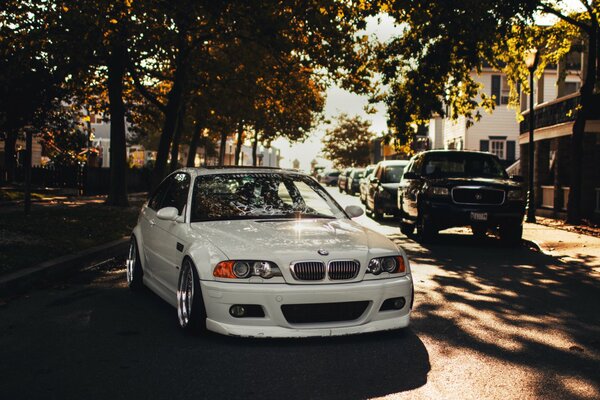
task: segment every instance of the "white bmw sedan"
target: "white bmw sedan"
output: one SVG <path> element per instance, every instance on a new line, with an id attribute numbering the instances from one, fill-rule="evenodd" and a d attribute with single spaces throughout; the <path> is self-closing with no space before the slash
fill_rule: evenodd
<path id="1" fill-rule="evenodd" d="M 350 219 L 362 215 L 362 209 L 356 206 L 342 208 L 313 178 L 305 174 L 279 169 L 255 168 L 191 168 L 176 171 L 165 179 L 143 207 L 137 225 L 133 230 L 127 265 L 127 283 L 133 290 L 145 285 L 176 308 L 180 327 L 193 331 L 208 330 L 227 335 L 257 337 L 300 337 L 344 335 L 408 327 L 413 299 L 413 283 L 408 260 L 404 251 L 384 236 L 362 226 Z"/>

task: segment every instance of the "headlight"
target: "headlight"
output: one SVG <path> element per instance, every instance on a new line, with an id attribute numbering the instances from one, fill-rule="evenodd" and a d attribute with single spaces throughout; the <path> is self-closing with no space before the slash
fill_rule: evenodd
<path id="1" fill-rule="evenodd" d="M 524 191 L 520 189 L 518 190 L 512 190 L 508 191 L 508 195 L 507 196 L 508 200 L 524 200 L 525 196 Z"/>
<path id="2" fill-rule="evenodd" d="M 281 276 L 281 272 L 276 264 L 268 261 L 244 260 L 229 260 L 220 262 L 216 265 L 213 271 L 213 276 L 221 278 L 238 279 L 245 279 L 254 276 L 258 276 L 262 278 L 267 279 L 277 276 Z"/>
<path id="3" fill-rule="evenodd" d="M 402 273 L 406 272 L 406 267 L 403 256 L 395 256 L 393 257 L 387 257 L 375 258 L 370 261 L 367 268 L 367 273 L 370 273 L 374 275 L 378 275 L 383 272 L 394 273 Z"/>
<path id="4" fill-rule="evenodd" d="M 429 192 L 431 195 L 438 196 L 448 196 L 449 194 L 449 189 L 445 187 L 438 187 L 434 186 L 429 188 Z"/>

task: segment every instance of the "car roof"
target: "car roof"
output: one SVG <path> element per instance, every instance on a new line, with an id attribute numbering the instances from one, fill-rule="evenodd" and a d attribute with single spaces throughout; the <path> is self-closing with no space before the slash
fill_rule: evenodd
<path id="1" fill-rule="evenodd" d="M 309 176 L 308 174 L 294 169 L 286 169 L 277 167 L 249 166 L 207 166 L 205 167 L 189 167 L 178 169 L 177 172 L 185 172 L 197 175 L 212 175 L 225 174 L 248 173 L 270 173 L 291 174 Z"/>
<path id="2" fill-rule="evenodd" d="M 384 161 L 380 161 L 378 164 L 385 167 L 386 166 L 393 166 L 397 165 L 404 166 L 408 164 L 409 162 L 409 160 L 386 160 Z"/>

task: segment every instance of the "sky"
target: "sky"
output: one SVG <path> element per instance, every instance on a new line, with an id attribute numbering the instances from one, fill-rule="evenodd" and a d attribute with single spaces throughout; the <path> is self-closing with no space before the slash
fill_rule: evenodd
<path id="1" fill-rule="evenodd" d="M 382 103 L 375 106 L 377 112 L 373 114 L 367 114 L 364 109 L 368 102 L 368 97 L 354 94 L 337 86 L 331 86 L 326 93 L 326 102 L 324 112 L 325 120 L 331 120 L 343 113 L 353 116 L 357 115 L 371 122 L 371 131 L 379 135 L 387 130 L 385 107 Z M 322 145 L 321 141 L 329 125 L 321 124 L 312 131 L 309 138 L 303 143 L 291 143 L 285 139 L 279 139 L 273 142 L 273 146 L 281 150 L 281 166 L 285 168 L 291 168 L 294 159 L 298 159 L 302 170 L 309 171 L 311 160 L 316 159 L 319 165 L 330 167 L 332 163 L 319 156 L 321 151 Z M 387 41 L 400 29 L 395 25 L 392 18 L 385 16 L 369 18 L 365 34 L 371 35 L 381 41 Z"/>
<path id="2" fill-rule="evenodd" d="M 326 92 L 326 101 L 324 113 L 326 120 L 332 120 L 343 112 L 351 116 L 358 115 L 364 119 L 370 121 L 372 132 L 379 135 L 387 131 L 386 114 L 385 107 L 382 103 L 375 106 L 376 114 L 367 114 L 364 109 L 368 102 L 368 97 L 354 94 L 337 86 L 332 86 Z M 330 168 L 331 162 L 320 157 L 322 146 L 321 140 L 324 136 L 328 126 L 322 123 L 311 132 L 309 139 L 302 143 L 291 143 L 285 139 L 279 139 L 273 142 L 273 146 L 281 150 L 281 166 L 285 168 L 291 168 L 294 159 L 298 159 L 300 163 L 300 168 L 308 172 L 310 168 L 310 162 L 314 159 L 318 160 L 318 164 Z M 400 32 L 400 28 L 396 25 L 391 17 L 381 15 L 381 16 L 369 18 L 365 33 L 374 37 L 383 42 L 387 41 Z M 572 10 L 583 10 L 580 0 L 561 0 L 563 7 Z M 541 25 L 548 25 L 557 21 L 554 17 L 544 17 L 537 20 Z"/>

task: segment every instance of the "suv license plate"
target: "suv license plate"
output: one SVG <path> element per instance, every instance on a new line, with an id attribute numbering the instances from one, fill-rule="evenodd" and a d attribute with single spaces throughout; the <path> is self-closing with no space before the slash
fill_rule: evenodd
<path id="1" fill-rule="evenodd" d="M 471 212 L 470 215 L 471 220 L 478 221 L 487 221 L 488 217 L 488 214 L 485 212 Z"/>

